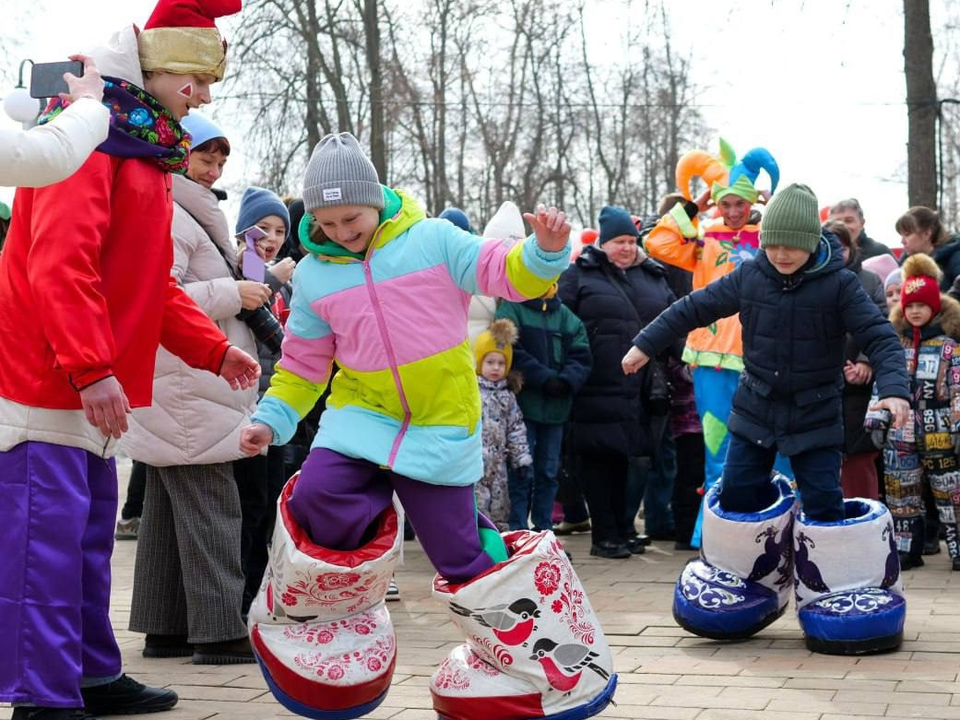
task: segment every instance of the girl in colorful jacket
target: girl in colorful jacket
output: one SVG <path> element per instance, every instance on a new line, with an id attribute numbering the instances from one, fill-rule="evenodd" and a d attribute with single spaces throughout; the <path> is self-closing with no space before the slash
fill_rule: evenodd
<path id="1" fill-rule="evenodd" d="M 284 445 L 324 390 L 333 360 L 340 366 L 321 425 L 289 508 L 317 545 L 343 549 L 358 547 L 370 522 L 389 506 L 392 482 L 426 551 L 442 576 L 457 583 L 468 580 L 494 564 L 482 545 L 474 520 L 473 484 L 482 476 L 480 405 L 471 347 L 466 340 L 466 313 L 471 293 L 478 293 L 520 300 L 543 294 L 569 262 L 569 226 L 563 213 L 539 207 L 537 215 L 527 215 L 537 234 L 509 250 L 499 241 L 483 240 L 441 220 L 428 220 L 416 201 L 401 192 L 380 185 L 375 170 L 353 137 L 346 133 L 324 137 L 313 153 L 305 179 L 306 225 L 317 228 L 301 239 L 312 254 L 298 265 L 282 357 L 263 402 L 242 437 L 243 448 L 252 455 L 270 443 Z M 380 466 L 390 469 L 389 480 L 375 472 Z"/>
<path id="2" fill-rule="evenodd" d="M 609 653 L 598 624 L 588 653 L 601 673 L 584 671 L 562 697 L 552 691 L 540 656 L 517 646 L 507 662 L 482 649 L 506 642 L 535 646 L 535 621 L 545 642 L 574 642 L 574 629 L 550 609 L 560 574 L 580 588 L 560 547 L 550 535 L 517 534 L 501 537 L 493 523 L 476 509 L 474 485 L 483 475 L 481 406 L 473 352 L 467 338 L 468 304 L 473 293 L 518 300 L 542 296 L 569 262 L 569 226 L 562 212 L 542 206 L 526 217 L 535 234 L 512 246 L 472 235 L 441 219 L 432 220 L 407 194 L 381 185 L 375 168 L 349 133 L 326 135 L 315 148 L 306 172 L 300 242 L 311 252 L 297 266 L 281 359 L 260 407 L 241 436 L 241 448 L 252 456 L 270 443 L 285 444 L 326 387 L 333 361 L 339 367 L 308 460 L 281 493 L 269 565 L 249 618 L 252 644 L 275 697 L 294 712 L 337 711 L 340 718 L 368 714 L 387 694 L 395 661 L 396 638 L 383 602 L 402 539 L 392 504 L 395 492 L 440 578 L 433 584 L 468 643 L 452 652 L 431 685 L 438 714 L 448 717 L 490 715 L 504 718 L 542 716 L 542 705 L 599 712 L 613 692 Z M 453 685 L 445 680 L 453 663 L 461 675 L 476 675 L 476 682 Z M 517 705 L 518 698 L 535 698 L 538 710 Z M 309 642 L 323 632 L 323 649 Z M 369 621 L 360 635 L 350 628 Z M 491 674 L 506 676 L 489 685 Z"/>

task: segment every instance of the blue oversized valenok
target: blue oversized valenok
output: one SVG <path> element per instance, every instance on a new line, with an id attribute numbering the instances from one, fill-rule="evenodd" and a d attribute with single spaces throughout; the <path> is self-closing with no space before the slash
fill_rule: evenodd
<path id="1" fill-rule="evenodd" d="M 685 629 L 699 636 L 718 639 L 737 639 L 749 637 L 776 619 L 783 612 L 777 593 L 755 582 L 745 580 L 732 573 L 720 569 L 700 559 L 689 561 L 683 570 L 675 588 L 673 610 L 674 619 Z"/>

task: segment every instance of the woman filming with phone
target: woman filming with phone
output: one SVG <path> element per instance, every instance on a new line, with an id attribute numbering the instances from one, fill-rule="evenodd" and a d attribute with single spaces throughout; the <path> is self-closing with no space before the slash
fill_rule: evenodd
<path id="1" fill-rule="evenodd" d="M 69 72 L 63 76 L 68 91 L 58 95 L 67 108 L 51 122 L 25 130 L 0 129 L 0 186 L 41 187 L 59 182 L 72 175 L 107 137 L 109 122 L 109 112 L 102 102 L 104 83 L 92 58 L 84 55 L 72 55 L 71 60 L 82 63 L 82 73 L 78 76 Z"/>

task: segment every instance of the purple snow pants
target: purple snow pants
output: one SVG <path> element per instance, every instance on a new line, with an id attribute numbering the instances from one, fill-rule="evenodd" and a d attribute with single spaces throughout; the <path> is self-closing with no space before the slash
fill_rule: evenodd
<path id="1" fill-rule="evenodd" d="M 390 504 L 395 490 L 429 559 L 441 576 L 453 583 L 464 582 L 494 566 L 493 561 L 481 546 L 477 525 L 496 530 L 491 521 L 477 512 L 473 486 L 451 487 L 421 482 L 382 468 L 366 460 L 351 458 L 328 449 L 314 448 L 301 468 L 299 479 L 288 506 L 293 516 L 316 544 L 332 549 L 351 550 L 361 546 L 365 532 L 372 523 Z"/>
<path id="2" fill-rule="evenodd" d="M 117 506 L 117 479 L 115 463 L 77 448 L 39 442 L 25 442 L 0 455 L 0 648 L 0 702 L 24 703 L 50 707 L 82 707 L 81 678 L 108 678 L 121 673 L 121 657 L 108 616 L 111 580 L 110 563 Z"/>

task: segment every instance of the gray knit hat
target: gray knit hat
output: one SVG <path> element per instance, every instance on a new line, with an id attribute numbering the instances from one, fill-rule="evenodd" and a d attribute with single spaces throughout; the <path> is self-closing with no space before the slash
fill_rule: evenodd
<path id="1" fill-rule="evenodd" d="M 821 228 L 817 198 L 811 189 L 806 185 L 795 183 L 779 191 L 770 202 L 763 216 L 760 234 L 760 244 L 762 248 L 773 246 L 785 246 L 799 248 L 811 253 L 816 251 L 821 235 Z"/>
<path id="2" fill-rule="evenodd" d="M 327 134 L 316 146 L 307 167 L 304 182 L 303 197 L 306 212 L 321 208 L 350 205 L 370 206 L 382 210 L 385 204 L 382 188 L 375 168 L 361 149 L 355 137 L 348 133 Z"/>

